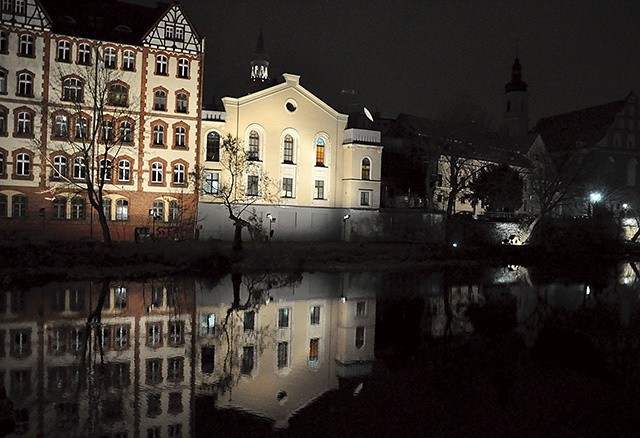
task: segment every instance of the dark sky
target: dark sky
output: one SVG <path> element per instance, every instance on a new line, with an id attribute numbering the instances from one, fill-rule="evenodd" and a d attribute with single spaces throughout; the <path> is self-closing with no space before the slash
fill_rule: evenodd
<path id="1" fill-rule="evenodd" d="M 198 30 L 206 39 L 205 103 L 216 97 L 245 95 L 249 66 L 262 24 L 266 50 L 270 57 L 272 75 L 286 72 L 301 75 L 301 85 L 341 111 L 338 99 L 342 88 L 355 89 L 358 102 L 388 118 L 403 113 L 436 118 L 446 102 L 460 101 L 464 95 L 479 103 L 495 120 L 500 118 L 505 83 L 510 80 L 510 70 L 517 48 L 523 68 L 523 79 L 529 84 L 531 125 L 539 118 L 623 98 L 632 89 L 640 94 L 640 1 L 604 0 L 503 1 L 481 0 L 403 1 L 379 0 L 181 0 L 182 4 Z"/>

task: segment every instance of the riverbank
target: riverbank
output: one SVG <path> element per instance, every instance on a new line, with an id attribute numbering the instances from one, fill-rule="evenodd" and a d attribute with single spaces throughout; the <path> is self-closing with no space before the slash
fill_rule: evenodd
<path id="1" fill-rule="evenodd" d="M 7 244 L 0 246 L 0 284 L 11 285 L 21 282 L 85 280 L 108 277 L 130 279 L 177 275 L 188 275 L 211 278 L 217 278 L 231 271 L 251 272 L 262 271 L 280 272 L 287 271 L 333 271 L 356 270 L 364 271 L 425 269 L 446 266 L 469 266 L 552 263 L 565 265 L 582 264 L 590 260 L 611 260 L 640 256 L 640 244 L 626 244 L 608 254 L 600 253 L 544 254 L 535 248 L 526 246 L 483 246 L 467 248 L 405 243 L 300 242 L 246 242 L 241 252 L 233 252 L 229 242 L 209 241 L 155 241 L 142 243 L 119 242 L 108 248 L 94 242 L 49 242 L 45 244 Z"/>

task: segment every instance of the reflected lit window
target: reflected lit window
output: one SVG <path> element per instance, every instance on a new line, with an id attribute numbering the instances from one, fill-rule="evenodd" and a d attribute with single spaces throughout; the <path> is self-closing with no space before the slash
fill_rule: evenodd
<path id="1" fill-rule="evenodd" d="M 50 336 L 50 348 L 53 353 L 61 353 L 65 351 L 66 341 L 65 330 L 58 328 L 54 328 L 56 329 L 52 329 Z"/>
<path id="2" fill-rule="evenodd" d="M 149 384 L 154 384 L 162 382 L 162 359 L 158 358 L 156 359 L 147 359 L 146 364 L 146 382 Z"/>
<path id="3" fill-rule="evenodd" d="M 185 358 L 181 357 L 168 358 L 168 379 L 171 381 L 179 381 L 183 380 L 184 359 Z"/>
<path id="4" fill-rule="evenodd" d="M 31 352 L 31 346 L 30 341 L 31 329 L 24 329 L 22 330 L 11 330 L 12 336 L 11 352 L 13 356 L 19 357 L 23 357 L 28 356 Z"/>
<path id="5" fill-rule="evenodd" d="M 365 327 L 359 326 L 357 328 L 356 326 L 355 337 L 355 347 L 359 349 L 363 347 L 365 338 Z"/>
<path id="6" fill-rule="evenodd" d="M 157 347 L 161 345 L 161 323 L 152 323 L 148 324 L 147 345 L 153 347 Z"/>
<path id="7" fill-rule="evenodd" d="M 121 325 L 117 325 L 114 330 L 114 337 L 115 347 L 121 349 L 128 347 L 128 339 L 129 331 L 127 326 Z"/>
<path id="8" fill-rule="evenodd" d="M 123 309 L 126 308 L 127 304 L 127 288 L 122 286 L 120 287 L 116 287 L 114 290 L 114 294 L 115 308 L 119 309 Z"/>
<path id="9" fill-rule="evenodd" d="M 170 345 L 174 346 L 183 345 L 183 322 L 171 322 L 169 326 L 169 339 Z"/>
<path id="10" fill-rule="evenodd" d="M 312 366 L 317 364 L 318 363 L 319 353 L 319 338 L 311 338 L 309 344 L 309 348 L 308 363 Z"/>
<path id="11" fill-rule="evenodd" d="M 82 327 L 76 327 L 71 329 L 70 334 L 69 344 L 70 348 L 73 352 L 79 352 L 82 346 L 83 340 L 83 331 Z"/>

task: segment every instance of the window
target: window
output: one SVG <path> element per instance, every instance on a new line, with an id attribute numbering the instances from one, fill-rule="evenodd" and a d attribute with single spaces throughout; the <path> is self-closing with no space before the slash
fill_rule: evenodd
<path id="1" fill-rule="evenodd" d="M 251 346 L 243 346 L 243 352 L 242 356 L 241 371 L 240 369 L 241 374 L 246 375 L 251 374 L 254 368 L 254 360 L 255 350 L 254 346 L 250 345 Z"/>
<path id="2" fill-rule="evenodd" d="M 63 114 L 55 115 L 54 124 L 55 122 L 54 129 L 54 137 L 61 138 L 68 138 L 68 129 L 69 121 L 68 116 Z"/>
<path id="3" fill-rule="evenodd" d="M 27 396 L 31 391 L 31 381 L 30 370 L 18 370 L 16 371 L 11 371 L 11 396 L 15 398 L 21 398 Z M 18 415 L 18 412 L 22 412 L 24 410 L 16 410 L 15 414 L 17 423 L 24 423 L 28 424 L 28 412 L 25 408 L 26 413 L 24 415 Z"/>
<path id="4" fill-rule="evenodd" d="M 66 219 L 67 198 L 59 197 L 53 200 L 53 206 L 52 217 L 55 219 Z"/>
<path id="5" fill-rule="evenodd" d="M 356 303 L 356 315 L 359 316 L 366 316 L 366 302 L 362 301 L 360 301 Z"/>
<path id="6" fill-rule="evenodd" d="M 56 179 L 62 178 L 66 178 L 67 174 L 67 157 L 60 155 L 54 157 L 53 162 L 53 178 Z"/>
<path id="7" fill-rule="evenodd" d="M 168 409 L 169 413 L 174 414 L 174 415 L 183 412 L 182 397 L 182 392 L 170 392 L 169 395 Z"/>
<path id="8" fill-rule="evenodd" d="M 219 161 L 220 157 L 220 136 L 217 132 L 212 132 L 207 135 L 206 157 L 206 161 Z"/>
<path id="9" fill-rule="evenodd" d="M 6 94 L 7 92 L 7 71 L 3 69 L 0 68 L 0 94 Z"/>
<path id="10" fill-rule="evenodd" d="M 17 135 L 27 135 L 32 134 L 33 125 L 32 123 L 33 119 L 33 115 L 29 112 L 25 111 L 20 111 L 22 112 L 18 112 L 17 121 Z"/>
<path id="11" fill-rule="evenodd" d="M 0 29 L 0 53 L 8 53 L 8 36 L 6 31 Z"/>
<path id="12" fill-rule="evenodd" d="M 77 220 L 81 220 L 85 219 L 85 199 L 78 197 L 74 197 L 71 203 L 71 218 Z"/>
<path id="13" fill-rule="evenodd" d="M 161 323 L 149 323 L 148 326 L 147 341 L 147 345 L 154 347 L 161 346 Z"/>
<path id="14" fill-rule="evenodd" d="M 258 196 L 258 176 L 256 176 L 250 175 L 249 177 L 248 175 L 247 191 L 247 195 L 250 196 Z"/>
<path id="15" fill-rule="evenodd" d="M 104 64 L 105 68 L 111 69 L 115 69 L 117 65 L 116 49 L 114 48 L 108 47 L 104 49 Z"/>
<path id="16" fill-rule="evenodd" d="M 18 84 L 17 95 L 27 97 L 33 96 L 33 75 L 27 72 L 23 72 L 18 74 Z"/>
<path id="17" fill-rule="evenodd" d="M 152 308 L 162 308 L 164 305 L 164 295 L 163 297 L 164 289 L 163 285 L 153 284 L 151 290 L 151 304 Z"/>
<path id="18" fill-rule="evenodd" d="M 246 331 L 251 331 L 255 329 L 255 312 L 253 311 L 245 311 L 244 315 L 243 328 Z"/>
<path id="19" fill-rule="evenodd" d="M 176 96 L 176 112 L 181 113 L 187 113 L 188 111 L 188 98 L 187 94 L 183 93 L 178 93 Z"/>
<path id="20" fill-rule="evenodd" d="M 84 117 L 78 117 L 76 120 L 76 124 L 75 137 L 79 139 L 84 139 L 87 137 L 88 129 L 88 119 Z"/>
<path id="21" fill-rule="evenodd" d="M 111 181 L 112 177 L 112 161 L 108 159 L 103 159 L 101 160 L 100 161 L 100 176 L 101 180 L 106 181 Z"/>
<path id="22" fill-rule="evenodd" d="M 164 144 L 164 133 L 165 131 L 164 126 L 160 125 L 155 125 L 153 128 L 153 143 L 154 145 L 163 146 Z"/>
<path id="23" fill-rule="evenodd" d="M 152 169 L 151 181 L 152 183 L 161 184 L 163 181 L 163 167 L 162 163 L 156 162 L 155 161 L 152 165 Z"/>
<path id="24" fill-rule="evenodd" d="M 132 125 L 130 122 L 126 121 L 122 121 L 121 123 L 120 121 L 120 139 L 121 143 L 131 143 L 132 141 Z"/>
<path id="25" fill-rule="evenodd" d="M 154 110 L 159 111 L 166 111 L 166 91 L 162 90 L 157 90 L 154 94 Z"/>
<path id="26" fill-rule="evenodd" d="M 78 63 L 84 65 L 90 65 L 91 63 L 91 49 L 89 45 L 90 44 L 82 43 L 78 45 Z"/>
<path id="27" fill-rule="evenodd" d="M 0 195 L 0 217 L 6 218 L 8 214 L 8 199 L 7 195 L 1 194 Z"/>
<path id="28" fill-rule="evenodd" d="M 168 25 L 168 23 L 165 27 L 165 38 L 171 40 L 175 39 L 174 38 L 175 32 L 175 26 L 173 25 Z"/>
<path id="29" fill-rule="evenodd" d="M 130 181 L 131 171 L 131 163 L 127 160 L 120 160 L 118 164 L 118 180 L 122 182 L 128 182 Z"/>
<path id="30" fill-rule="evenodd" d="M 27 217 L 27 208 L 28 210 L 27 198 L 26 196 L 18 195 L 13 195 L 13 210 L 10 214 L 14 217 Z"/>
<path id="31" fill-rule="evenodd" d="M 2 177 L 5 173 L 5 157 L 4 152 L 1 152 L 0 150 L 0 177 Z"/>
<path id="32" fill-rule="evenodd" d="M 210 314 L 202 314 L 201 317 L 200 331 L 201 335 L 215 335 L 216 315 L 213 313 Z"/>
<path id="33" fill-rule="evenodd" d="M 67 41 L 63 40 L 58 42 L 57 49 L 57 61 L 64 62 L 71 62 L 71 44 Z"/>
<path id="34" fill-rule="evenodd" d="M 179 59 L 178 62 L 178 73 L 177 73 L 179 78 L 188 78 L 189 76 L 189 61 L 186 59 Z"/>
<path id="35" fill-rule="evenodd" d="M 278 328 L 288 328 L 289 324 L 290 308 L 282 308 L 278 310 Z"/>
<path id="36" fill-rule="evenodd" d="M 181 126 L 175 128 L 175 147 L 186 147 L 186 128 Z"/>
<path id="37" fill-rule="evenodd" d="M 77 102 L 81 102 L 83 99 L 83 83 L 80 79 L 74 78 L 65 78 L 63 81 L 63 95 L 62 99 L 66 101 Z"/>
<path id="38" fill-rule="evenodd" d="M 12 332 L 12 345 L 11 351 L 12 355 L 21 357 L 26 356 L 30 354 L 30 330 L 17 330 Z"/>
<path id="39" fill-rule="evenodd" d="M 217 195 L 219 192 L 219 173 L 206 171 L 205 173 L 204 188 L 204 193 L 206 194 Z"/>
<path id="40" fill-rule="evenodd" d="M 310 309 L 310 323 L 311 325 L 315 325 L 320 324 L 321 307 L 319 306 L 312 306 Z"/>
<path id="41" fill-rule="evenodd" d="M 129 341 L 129 334 L 128 327 L 123 325 L 117 325 L 114 330 L 115 334 L 114 339 L 114 346 L 120 349 L 127 348 Z"/>
<path id="42" fill-rule="evenodd" d="M 71 350 L 76 352 L 80 351 L 82 344 L 83 336 L 83 332 L 82 327 L 76 327 L 71 329 L 70 334 L 70 343 L 69 345 Z"/>
<path id="43" fill-rule="evenodd" d="M 105 216 L 106 220 L 112 220 L 111 211 L 111 201 L 112 200 L 104 198 L 102 202 L 102 207 L 103 213 Z"/>
<path id="44" fill-rule="evenodd" d="M 324 166 L 325 156 L 325 143 L 323 139 L 319 138 L 316 142 L 316 166 Z"/>
<path id="45" fill-rule="evenodd" d="M 158 55 L 156 58 L 156 68 L 155 73 L 158 75 L 167 75 L 167 57 L 163 55 Z"/>
<path id="46" fill-rule="evenodd" d="M 26 177 L 30 176 L 31 158 L 29 154 L 24 153 L 20 153 L 16 155 L 15 169 L 15 173 L 17 176 Z"/>
<path id="47" fill-rule="evenodd" d="M 159 359 L 147 359 L 146 364 L 146 382 L 152 384 L 160 383 L 162 380 L 162 359 L 158 358 Z M 159 395 L 157 395 L 158 399 L 158 404 L 160 404 Z M 152 405 L 154 403 L 149 403 Z M 151 409 L 151 407 L 148 408 Z"/>
<path id="48" fill-rule="evenodd" d="M 183 322 L 171 322 L 169 326 L 169 344 L 175 346 L 183 344 Z"/>
<path id="49" fill-rule="evenodd" d="M 314 187 L 315 187 L 314 192 L 314 199 L 324 199 L 324 181 L 322 180 L 315 180 Z"/>
<path id="50" fill-rule="evenodd" d="M 25 0 L 15 0 L 15 13 L 18 15 L 25 15 Z"/>
<path id="51" fill-rule="evenodd" d="M 102 121 L 102 141 L 106 143 L 108 142 L 112 142 L 113 140 L 113 121 L 108 119 Z"/>
<path id="52" fill-rule="evenodd" d="M 66 342 L 64 330 L 58 328 L 52 330 L 50 337 L 50 349 L 55 353 L 59 353 L 64 351 Z"/>
<path id="53" fill-rule="evenodd" d="M 128 209 L 129 205 L 128 200 L 124 199 L 119 199 L 116 203 L 116 220 L 119 221 L 124 221 L 128 220 Z"/>
<path id="54" fill-rule="evenodd" d="M 277 347 L 277 368 L 280 369 L 287 367 L 289 364 L 289 359 L 288 342 L 278 342 Z"/>
<path id="55" fill-rule="evenodd" d="M 215 357 L 215 349 L 212 345 L 211 347 L 201 347 L 201 369 L 202 373 L 210 374 L 214 371 Z"/>
<path id="56" fill-rule="evenodd" d="M 125 85 L 116 83 L 116 84 L 110 84 L 108 93 L 107 100 L 110 105 L 124 107 L 128 106 L 128 90 Z"/>
<path id="57" fill-rule="evenodd" d="M 32 57 L 35 55 L 34 40 L 33 35 L 24 34 L 20 35 L 19 42 L 19 56 L 25 56 Z"/>
<path id="58" fill-rule="evenodd" d="M 135 67 L 135 53 L 131 50 L 125 50 L 123 53 L 123 67 L 122 65 L 123 70 L 130 71 L 134 71 Z"/>
<path id="59" fill-rule="evenodd" d="M 309 350 L 308 361 L 309 365 L 315 365 L 318 363 L 319 353 L 319 338 L 311 338 L 309 344 Z"/>
<path id="60" fill-rule="evenodd" d="M 73 166 L 73 178 L 76 179 L 85 179 L 86 177 L 86 168 L 85 164 L 84 159 L 83 157 L 77 157 L 74 159 Z"/>
<path id="61" fill-rule="evenodd" d="M 355 347 L 359 349 L 364 345 L 365 335 L 365 327 L 361 326 L 357 326 L 355 330 Z"/>
<path id="62" fill-rule="evenodd" d="M 283 197 L 288 198 L 292 198 L 293 196 L 293 179 L 291 178 L 283 178 L 282 184 L 283 196 Z"/>
<path id="63" fill-rule="evenodd" d="M 360 205 L 363 206 L 370 206 L 370 192 L 366 191 L 361 191 L 360 194 Z"/>
<path id="64" fill-rule="evenodd" d="M 363 158 L 361 165 L 361 179 L 366 180 L 370 180 L 371 163 L 369 158 Z"/>
<path id="65" fill-rule="evenodd" d="M 160 200 L 157 200 L 153 202 L 152 210 L 153 212 L 154 220 L 164 220 L 164 201 Z"/>
<path id="66" fill-rule="evenodd" d="M 178 221 L 180 217 L 180 206 L 178 202 L 176 201 L 170 201 L 169 204 L 169 221 Z"/>
<path id="67" fill-rule="evenodd" d="M 259 160 L 259 142 L 260 142 L 258 133 L 255 131 L 250 131 L 249 141 L 248 160 Z"/>
<path id="68" fill-rule="evenodd" d="M 171 381 L 180 381 L 183 379 L 184 359 L 183 357 L 174 357 L 168 359 L 168 379 Z"/>
<path id="69" fill-rule="evenodd" d="M 1 107 L 0 108 L 0 136 L 3 136 L 7 134 L 7 110 Z M 4 173 L 1 168 L 0 170 L 0 174 Z"/>

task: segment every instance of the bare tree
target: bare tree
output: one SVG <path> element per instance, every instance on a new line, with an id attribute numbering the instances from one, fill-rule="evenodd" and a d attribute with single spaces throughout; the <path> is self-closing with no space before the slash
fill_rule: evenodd
<path id="1" fill-rule="evenodd" d="M 250 222 L 242 216 L 248 208 L 259 201 L 266 202 L 273 202 L 278 190 L 276 185 L 265 171 L 262 163 L 258 161 L 254 151 L 246 150 L 240 140 L 228 134 L 224 139 L 221 145 L 221 155 L 220 160 L 221 164 L 227 171 L 226 179 L 221 182 L 217 195 L 227 210 L 234 227 L 233 250 L 242 250 L 242 228 L 250 226 Z"/>
<path id="2" fill-rule="evenodd" d="M 114 68 L 115 62 L 96 44 L 93 48 L 93 63 L 87 60 L 84 65 L 61 66 L 54 81 L 53 94 L 44 108 L 52 129 L 47 161 L 52 170 L 52 186 L 47 190 L 51 197 L 63 192 L 71 192 L 78 196 L 85 194 L 91 207 L 97 214 L 105 246 L 111 245 L 111 235 L 103 204 L 108 185 L 112 184 L 114 165 L 113 159 L 119 154 L 122 147 L 133 144 L 134 116 L 134 100 L 129 94 L 129 88 L 122 72 Z"/>

